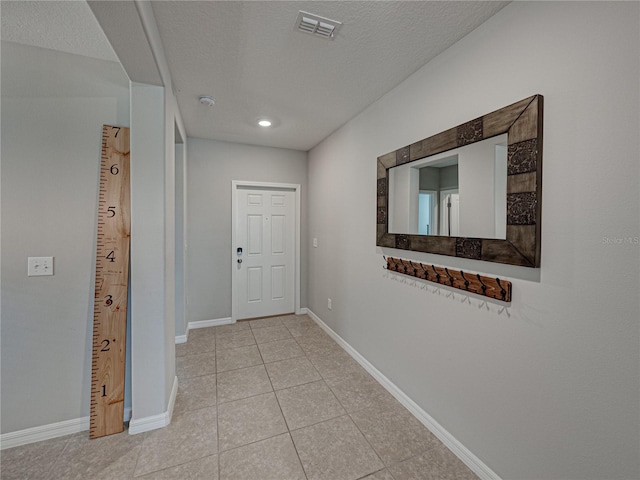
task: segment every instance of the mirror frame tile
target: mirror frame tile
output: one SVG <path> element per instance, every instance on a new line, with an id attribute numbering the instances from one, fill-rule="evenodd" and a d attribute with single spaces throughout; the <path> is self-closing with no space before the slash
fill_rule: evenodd
<path id="1" fill-rule="evenodd" d="M 379 157 L 377 163 L 377 246 L 422 252 L 536 268 L 540 268 L 541 244 L 542 161 L 543 125 L 543 96 L 538 94 Z M 393 234 L 388 232 L 388 209 L 389 169 L 498 135 L 508 133 L 507 174 L 507 231 L 505 240 L 481 238 L 434 236 L 411 234 Z"/>

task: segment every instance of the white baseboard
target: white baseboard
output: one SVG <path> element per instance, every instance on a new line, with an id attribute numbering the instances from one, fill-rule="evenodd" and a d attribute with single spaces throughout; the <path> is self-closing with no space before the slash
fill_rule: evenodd
<path id="1" fill-rule="evenodd" d="M 234 323 L 230 317 L 215 319 L 189 322 L 187 326 L 186 333 L 183 335 L 175 335 L 175 344 L 187 343 L 188 339 L 189 331 L 194 329 L 205 328 L 209 327 L 229 324 Z"/>
<path id="2" fill-rule="evenodd" d="M 150 416 L 137 419 L 131 419 L 128 431 L 130 435 L 133 435 L 157 429 L 162 428 L 170 424 L 175 403 L 178 387 L 178 379 L 176 375 L 174 380 L 167 411 L 160 414 Z"/>
<path id="3" fill-rule="evenodd" d="M 167 426 L 171 421 L 175 405 L 178 389 L 179 384 L 177 376 L 174 376 L 174 380 L 170 396 L 167 413 L 168 413 L 168 419 Z"/>
<path id="4" fill-rule="evenodd" d="M 90 416 L 55 423 L 26 429 L 0 435 L 0 449 L 5 449 L 59 437 L 84 431 L 89 429 Z"/>
<path id="5" fill-rule="evenodd" d="M 307 307 L 302 307 L 304 308 L 300 308 L 299 311 L 296 312 L 296 315 L 303 315 L 308 314 L 309 310 Z"/>
<path id="6" fill-rule="evenodd" d="M 365 358 L 321 320 L 312 310 L 306 309 L 309 316 L 366 370 L 391 394 L 424 425 L 448 448 L 482 480 L 502 480 L 499 476 L 494 472 L 433 418 L 392 382 L 378 370 Z"/>
<path id="7" fill-rule="evenodd" d="M 46 440 L 89 430 L 90 426 L 90 417 L 79 418 L 45 425 L 8 433 L 0 435 L 0 448 L 1 450 Z M 123 422 L 128 422 L 131 417 L 131 407 L 124 408 Z"/>
<path id="8" fill-rule="evenodd" d="M 233 323 L 231 316 L 225 318 L 213 319 L 209 320 L 205 320 L 190 322 L 188 324 L 188 330 L 196 329 L 229 324 Z"/>

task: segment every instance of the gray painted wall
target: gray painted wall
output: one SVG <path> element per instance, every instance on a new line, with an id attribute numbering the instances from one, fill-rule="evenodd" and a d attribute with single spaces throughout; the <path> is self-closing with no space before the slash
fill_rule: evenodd
<path id="1" fill-rule="evenodd" d="M 424 167 L 420 168 L 420 190 L 431 190 L 435 191 L 458 188 L 458 164 L 445 167 Z"/>
<path id="2" fill-rule="evenodd" d="M 89 408 L 96 228 L 101 132 L 102 124 L 129 125 L 129 82 L 119 64 L 4 42 L 2 46 L 2 300 L 1 348 L 2 433 L 89 416 Z M 27 256 L 54 256 L 54 277 L 26 277 Z M 126 405 L 131 405 L 127 391 Z"/>
<path id="3" fill-rule="evenodd" d="M 198 321 L 231 317 L 231 257 L 232 253 L 231 236 L 231 180 L 289 183 L 301 184 L 301 307 L 307 306 L 307 289 L 306 280 L 308 247 L 307 222 L 307 156 L 305 152 L 190 138 L 187 143 L 188 157 L 188 191 L 187 249 L 188 321 Z"/>
<path id="4" fill-rule="evenodd" d="M 164 87 L 131 83 L 131 221 L 131 272 L 132 364 L 132 421 L 163 413 L 167 408 L 167 392 L 171 389 L 175 372 L 175 362 L 173 344 L 168 344 L 167 335 L 172 341 L 175 337 L 175 327 L 173 321 L 175 310 L 172 303 L 168 306 L 167 297 L 174 295 L 167 277 L 167 247 L 164 235 L 168 235 L 166 216 L 167 187 L 164 181 L 174 183 L 173 177 L 167 178 L 165 154 L 173 157 L 174 146 L 166 153 L 164 137 L 165 126 Z"/>
<path id="5" fill-rule="evenodd" d="M 450 189 L 459 188 L 459 165 L 452 165 L 448 167 L 444 167 L 439 169 L 440 174 L 439 189 L 442 190 Z"/>
<path id="6" fill-rule="evenodd" d="M 514 2 L 326 139 L 309 153 L 309 237 L 318 237 L 319 248 L 309 250 L 308 307 L 503 479 L 638 479 L 640 379 L 639 353 L 640 227 L 639 156 L 639 3 L 596 3 Z M 376 157 L 537 93 L 545 95 L 542 268 L 537 270 L 375 247 Z M 442 289 L 425 291 L 384 277 L 382 253 L 504 277 L 513 281 L 513 302 L 506 308 Z M 327 296 L 333 299 L 333 310 L 327 310 Z"/>
<path id="7" fill-rule="evenodd" d="M 440 187 L 440 173 L 441 169 L 436 167 L 423 167 L 419 169 L 419 190 L 427 190 L 438 191 Z"/>

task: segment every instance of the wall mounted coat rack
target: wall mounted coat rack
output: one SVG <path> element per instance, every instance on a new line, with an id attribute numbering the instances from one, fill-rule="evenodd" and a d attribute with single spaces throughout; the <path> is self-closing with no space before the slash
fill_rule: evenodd
<path id="1" fill-rule="evenodd" d="M 505 280 L 495 277 L 489 277 L 481 275 L 429 264 L 425 264 L 408 260 L 391 257 L 384 257 L 387 263 L 385 269 L 407 275 L 472 293 L 507 302 L 511 302 L 511 295 L 512 285 L 510 281 Z"/>

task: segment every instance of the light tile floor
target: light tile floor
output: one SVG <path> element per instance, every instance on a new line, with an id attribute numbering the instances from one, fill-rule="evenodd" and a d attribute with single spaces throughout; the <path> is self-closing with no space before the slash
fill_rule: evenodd
<path id="1" fill-rule="evenodd" d="M 187 344 L 176 345 L 176 369 L 179 385 L 172 423 L 166 428 L 137 435 L 120 434 L 89 441 L 87 432 L 1 451 L 0 476 L 2 480 L 53 479 L 124 479 L 293 480 L 469 480 L 478 478 L 307 316 L 290 315 L 190 331 Z"/>

